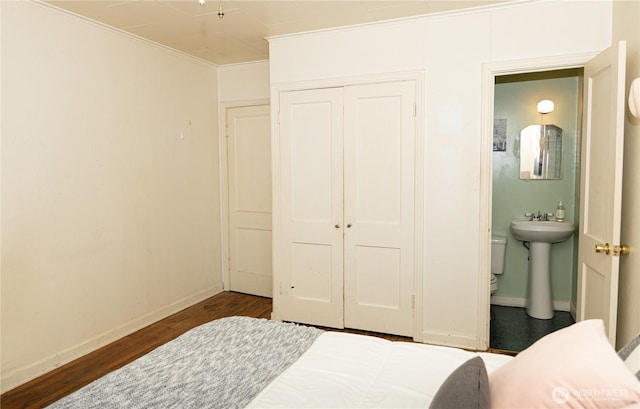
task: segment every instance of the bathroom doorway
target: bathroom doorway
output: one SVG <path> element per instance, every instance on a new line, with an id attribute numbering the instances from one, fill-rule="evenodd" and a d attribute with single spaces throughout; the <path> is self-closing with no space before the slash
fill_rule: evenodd
<path id="1" fill-rule="evenodd" d="M 552 244 L 550 268 L 554 315 L 552 319 L 539 319 L 531 317 L 525 311 L 527 296 L 529 253 L 525 243 L 514 238 L 509 229 L 511 220 L 525 217 L 525 213 L 554 214 L 559 202 L 563 203 L 566 221 L 577 225 L 579 212 L 580 141 L 582 117 L 582 67 L 496 76 L 494 86 L 494 139 L 492 157 L 492 235 L 507 238 L 503 274 L 496 275 L 497 287 L 491 296 L 489 347 L 502 350 L 521 351 L 543 336 L 575 322 L 577 247 L 577 236 L 573 235 L 567 241 Z M 548 177 L 534 177 L 519 166 L 530 158 L 523 158 L 527 148 L 521 142 L 521 131 L 525 128 L 538 125 L 555 125 L 562 134 L 560 146 L 556 147 L 557 155 L 551 159 L 551 166 L 557 167 L 556 172 Z M 553 101 L 554 109 L 547 113 L 538 113 L 537 104 L 543 100 Z"/>

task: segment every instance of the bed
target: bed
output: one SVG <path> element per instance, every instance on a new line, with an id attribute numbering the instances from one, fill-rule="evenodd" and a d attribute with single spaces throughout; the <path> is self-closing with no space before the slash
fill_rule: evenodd
<path id="1" fill-rule="evenodd" d="M 207 323 L 188 332 L 131 363 L 101 378 L 50 406 L 54 408 L 282 408 L 452 408 L 611 407 L 640 407 L 640 336 L 635 338 L 618 355 L 610 346 L 604 334 L 604 325 L 598 320 L 584 321 L 549 335 L 515 357 L 499 354 L 469 352 L 461 349 L 414 343 L 396 342 L 369 336 L 321 330 L 307 326 L 246 317 L 230 317 Z"/>

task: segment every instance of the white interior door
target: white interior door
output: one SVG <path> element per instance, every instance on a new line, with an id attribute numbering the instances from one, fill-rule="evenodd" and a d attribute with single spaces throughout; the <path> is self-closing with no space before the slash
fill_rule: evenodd
<path id="1" fill-rule="evenodd" d="M 415 85 L 413 81 L 397 82 L 345 87 L 344 179 L 345 209 L 344 252 L 345 308 L 344 313 L 345 327 L 364 329 L 413 337 L 414 251 L 414 205 Z"/>
<path id="2" fill-rule="evenodd" d="M 614 247 L 619 245 L 621 217 L 624 100 L 625 68 L 625 42 L 621 42 L 601 53 L 584 67 L 584 109 L 581 174 L 581 192 L 578 269 L 577 316 L 578 321 L 593 318 L 599 318 L 604 320 L 610 342 L 615 345 L 618 291 L 619 255 Z"/>
<path id="3" fill-rule="evenodd" d="M 284 320 L 339 328 L 343 328 L 343 199 L 342 195 L 343 151 L 343 92 L 341 88 L 284 92 L 280 94 L 279 130 L 277 167 L 278 193 L 277 223 L 274 231 L 277 243 L 274 255 L 274 266 L 277 270 L 277 292 L 274 296 L 274 319 Z"/>
<path id="4" fill-rule="evenodd" d="M 268 297 L 272 297 L 272 213 L 270 116 L 270 110 L 268 105 L 229 108 L 226 112 L 227 134 L 228 197 L 229 219 L 229 290 Z"/>

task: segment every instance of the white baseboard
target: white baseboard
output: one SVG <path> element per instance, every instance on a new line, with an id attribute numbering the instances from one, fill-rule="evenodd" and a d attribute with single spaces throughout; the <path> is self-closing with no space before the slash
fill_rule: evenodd
<path id="1" fill-rule="evenodd" d="M 460 348 L 474 350 L 479 350 L 479 340 L 478 338 L 455 334 L 438 333 L 428 332 L 422 332 L 422 343 Z"/>
<path id="2" fill-rule="evenodd" d="M 164 307 L 140 317 L 121 326 L 89 339 L 81 343 L 32 363 L 16 368 L 6 375 L 2 374 L 0 393 L 3 393 L 23 384 L 65 364 L 83 356 L 136 331 L 186 308 L 206 299 L 223 291 L 222 284 L 197 293 Z"/>
<path id="3" fill-rule="evenodd" d="M 526 298 L 509 297 L 499 296 L 491 296 L 491 304 L 496 305 L 514 307 L 519 307 L 524 308 L 526 305 Z M 554 301 L 553 306 L 554 310 L 558 311 L 562 311 L 569 312 L 571 307 L 569 301 Z"/>
<path id="4" fill-rule="evenodd" d="M 576 318 L 577 314 L 577 309 L 576 305 L 572 302 L 570 304 L 570 312 L 571 316 L 575 322 L 576 321 L 578 320 Z"/>

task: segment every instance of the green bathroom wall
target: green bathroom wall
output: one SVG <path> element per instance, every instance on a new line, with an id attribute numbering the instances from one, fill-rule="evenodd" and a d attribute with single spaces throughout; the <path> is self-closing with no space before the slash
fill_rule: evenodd
<path id="1" fill-rule="evenodd" d="M 521 299 L 526 299 L 528 267 L 528 250 L 510 234 L 509 226 L 512 219 L 524 217 L 525 212 L 554 212 L 559 200 L 563 201 L 566 211 L 565 221 L 576 223 L 579 215 L 578 189 L 579 165 L 580 105 L 581 72 L 575 70 L 560 72 L 556 79 L 553 73 L 532 74 L 502 77 L 496 81 L 494 97 L 494 118 L 507 120 L 507 142 L 506 151 L 493 151 L 493 164 L 492 234 L 505 236 L 508 240 L 504 274 L 498 277 L 498 289 L 494 296 Z M 559 180 L 535 180 L 527 181 L 519 179 L 519 131 L 527 126 L 542 123 L 554 124 L 563 129 L 563 178 Z M 574 234 L 567 242 L 552 244 L 551 263 L 551 272 L 553 299 L 566 309 L 574 296 L 577 241 Z M 543 116 L 536 111 L 537 102 L 543 99 L 551 99 L 555 104 L 555 111 Z"/>

